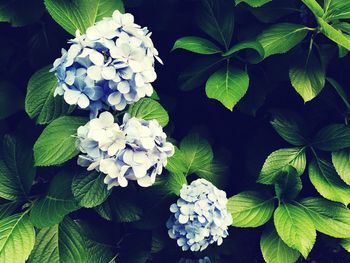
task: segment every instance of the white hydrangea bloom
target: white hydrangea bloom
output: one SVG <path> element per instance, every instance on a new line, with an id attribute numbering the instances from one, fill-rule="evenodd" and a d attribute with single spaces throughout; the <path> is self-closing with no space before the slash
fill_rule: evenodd
<path id="1" fill-rule="evenodd" d="M 136 102 L 143 97 L 152 95 L 153 89 L 151 83 L 155 81 L 157 77 L 154 67 L 155 58 L 161 62 L 158 56 L 158 52 L 154 47 L 147 28 L 142 28 L 138 25 L 134 23 L 134 17 L 130 14 L 121 14 L 117 9 L 111 17 L 105 18 L 87 29 L 86 34 L 82 35 L 78 32 L 76 38 L 70 41 L 71 45 L 68 50 L 62 50 L 62 57 L 57 59 L 52 70 L 56 72 L 59 84 L 55 91 L 55 95 L 62 95 L 67 103 L 71 105 L 78 105 L 81 109 L 90 109 L 92 118 L 96 117 L 99 110 L 113 108 L 111 109 L 121 111 L 129 104 Z"/>
<path id="2" fill-rule="evenodd" d="M 78 157 L 78 164 L 85 167 L 89 170 L 97 169 L 106 175 L 104 182 L 107 184 L 109 189 L 114 186 L 118 186 L 127 187 L 129 179 L 136 181 L 140 186 L 145 187 L 151 186 L 155 182 L 156 176 L 162 173 L 163 168 L 167 163 L 167 158 L 173 155 L 174 151 L 174 146 L 170 143 L 165 141 L 167 137 L 162 128 L 156 120 L 147 121 L 133 117 L 131 118 L 129 114 L 124 114 L 123 124 L 119 126 L 114 120 L 113 114 L 106 112 L 102 112 L 99 117 L 91 120 L 85 125 L 78 128 L 77 135 L 78 133 L 77 145 L 79 149 L 83 154 Z"/>

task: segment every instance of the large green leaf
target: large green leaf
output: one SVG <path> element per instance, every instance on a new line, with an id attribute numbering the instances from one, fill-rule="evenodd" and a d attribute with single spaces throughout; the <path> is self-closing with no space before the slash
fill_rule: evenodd
<path id="1" fill-rule="evenodd" d="M 3 140 L 2 152 L 0 156 L 0 197 L 4 198 L 8 200 L 22 200 L 27 199 L 30 190 L 34 179 L 36 170 L 34 167 L 33 155 L 32 150 L 24 141 L 9 136 L 5 136 Z"/>
<path id="2" fill-rule="evenodd" d="M 284 53 L 288 51 L 294 47 L 304 39 L 308 32 L 308 28 L 302 25 L 287 23 L 279 23 L 281 24 L 276 24 L 267 29 L 260 34 L 257 39 L 263 47 L 265 52 L 265 58 L 272 55 L 277 54 Z"/>
<path id="3" fill-rule="evenodd" d="M 273 127 L 280 136 L 285 140 L 291 144 L 298 146 L 302 146 L 307 144 L 308 140 L 305 131 L 304 123 L 300 117 L 292 112 L 284 111 L 277 111 L 273 113 L 270 123 Z"/>
<path id="4" fill-rule="evenodd" d="M 181 73 L 178 79 L 178 84 L 180 89 L 186 91 L 192 90 L 200 86 L 205 83 L 209 75 L 215 71 L 222 63 L 226 59 L 220 56 L 208 56 L 204 57 L 198 59 Z"/>
<path id="5" fill-rule="evenodd" d="M 282 201 L 286 201 L 295 199 L 298 195 L 302 188 L 302 183 L 300 177 L 299 177 L 295 168 L 291 166 L 290 166 L 282 172 L 280 174 L 277 178 L 275 184 L 275 188 L 276 196 Z"/>
<path id="6" fill-rule="evenodd" d="M 350 210 L 342 205 L 338 203 L 331 202 L 322 198 L 307 198 L 300 201 L 300 205 L 311 218 L 317 230 L 327 235 L 338 238 L 350 238 Z"/>
<path id="7" fill-rule="evenodd" d="M 339 151 L 333 152 L 332 153 L 332 162 L 336 170 L 336 171 L 341 178 L 346 184 L 350 185 L 350 148 L 346 149 L 344 149 Z"/>
<path id="8" fill-rule="evenodd" d="M 308 102 L 317 96 L 322 90 L 325 85 L 326 76 L 325 75 L 325 69 L 322 64 L 320 60 L 314 53 L 310 53 L 307 57 L 303 58 L 299 58 L 295 63 L 291 65 L 289 72 L 289 76 L 291 83 L 294 88 L 304 100 L 304 102 Z"/>
<path id="9" fill-rule="evenodd" d="M 227 108 L 232 111 L 234 107 L 240 99 L 244 96 L 248 89 L 249 85 L 249 77 L 246 71 L 231 67 L 227 63 L 227 66 L 223 68 L 211 75 L 206 84 L 206 93 L 209 98 L 215 99 L 219 101 Z"/>
<path id="10" fill-rule="evenodd" d="M 146 120 L 157 120 L 162 127 L 166 126 L 167 125 L 169 121 L 169 117 L 167 111 L 163 108 L 161 104 L 156 101 L 152 99 L 146 98 L 144 98 L 133 104 L 129 107 L 128 111 L 131 115 L 131 116 L 139 118 Z"/>
<path id="11" fill-rule="evenodd" d="M 94 172 L 88 172 L 78 173 L 74 178 L 72 184 L 72 191 L 75 198 L 79 203 L 83 207 L 91 208 L 101 204 L 105 201 L 111 192 L 111 191 L 107 190 L 107 185 L 103 183 L 104 177 L 100 172 L 92 171 Z"/>
<path id="12" fill-rule="evenodd" d="M 33 23 L 40 19 L 44 12 L 44 8 L 42 0 L 30 0 L 32 1 L 24 0 L 6 0 L 0 2 L 0 22 L 9 22 L 12 26 L 16 27 L 23 26 Z M 36 10 L 31 12 L 27 10 Z"/>
<path id="13" fill-rule="evenodd" d="M 336 202 L 340 202 L 346 205 L 350 204 L 350 186 L 347 185 L 340 179 L 331 163 L 327 161 L 320 159 L 316 159 L 309 164 L 309 177 L 312 183 L 318 192 L 325 198 Z"/>
<path id="14" fill-rule="evenodd" d="M 134 222 L 140 220 L 141 216 L 143 212 L 140 206 L 139 201 L 137 196 L 137 192 L 130 189 L 123 188 L 119 188 L 114 191 L 105 202 L 100 205 L 95 207 L 95 209 L 98 213 L 102 217 L 107 220 L 111 220 L 119 222 L 127 222 L 125 223 Z"/>
<path id="15" fill-rule="evenodd" d="M 47 66 L 40 70 L 35 73 L 31 78 L 28 83 L 27 93 L 25 101 L 25 109 L 30 118 L 37 118 L 37 123 L 41 124 L 45 124 L 50 122 L 60 116 L 70 113 L 75 108 L 65 103 L 62 96 L 58 96 L 54 97 L 54 92 L 57 86 L 57 79 L 53 72 L 49 72 L 51 66 Z"/>
<path id="16" fill-rule="evenodd" d="M 30 221 L 25 211 L 24 213 L 12 215 L 12 216 L 0 220 L 0 262 L 13 263 L 25 263 L 29 256 L 34 246 L 35 238 L 35 231 L 33 226 Z"/>
<path id="17" fill-rule="evenodd" d="M 65 218 L 59 225 L 55 225 L 51 227 L 41 229 L 38 233 L 33 251 L 29 259 L 29 263 L 64 263 L 68 262 L 81 263 L 90 262 L 87 255 L 87 250 L 85 241 L 83 238 L 78 225 L 75 222 L 68 218 Z"/>
<path id="18" fill-rule="evenodd" d="M 186 175 L 194 173 L 199 170 L 207 164 L 212 162 L 213 158 L 213 154 L 212 149 L 209 143 L 204 139 L 197 134 L 190 134 L 184 138 L 181 142 L 180 147 L 181 152 L 183 153 L 186 164 Z"/>
<path id="19" fill-rule="evenodd" d="M 179 49 L 184 49 L 195 53 L 202 54 L 214 54 L 219 53 L 221 52 L 220 48 L 215 45 L 215 44 L 208 40 L 200 37 L 190 36 L 186 36 L 188 37 L 183 37 L 177 40 L 174 45 L 172 50 Z"/>
<path id="20" fill-rule="evenodd" d="M 223 44 L 227 50 L 230 45 L 231 39 L 233 34 L 234 26 L 234 5 L 228 1 L 222 0 L 202 0 L 201 3 L 197 18 L 197 22 L 199 26 L 203 31 L 216 40 Z"/>
<path id="21" fill-rule="evenodd" d="M 77 155 L 79 152 L 76 148 L 75 143 L 76 139 L 74 136 L 76 133 L 78 128 L 83 125 L 87 122 L 87 118 L 78 117 L 74 117 L 64 116 L 55 120 L 48 125 L 44 130 L 37 140 L 34 146 L 34 157 L 36 166 L 43 166 L 58 165 L 63 163 Z"/>
<path id="22" fill-rule="evenodd" d="M 350 147 L 350 127 L 343 124 L 332 124 L 325 127 L 318 132 L 315 137 L 313 143 L 313 145 L 317 148 L 321 150 L 328 151 L 335 151 Z"/>
<path id="23" fill-rule="evenodd" d="M 274 209 L 274 198 L 266 195 L 259 192 L 251 191 L 245 191 L 247 192 L 242 192 L 228 199 L 227 210 L 231 213 L 233 220 L 232 225 L 238 227 L 257 227 L 262 225 L 266 223 L 271 217 L 273 213 Z"/>
<path id="24" fill-rule="evenodd" d="M 73 211 L 77 210 L 79 207 L 78 202 L 75 200 L 71 190 L 71 186 L 73 177 L 71 173 L 61 172 L 54 177 L 51 182 L 46 196 L 34 202 L 30 214 L 30 218 L 32 222 L 35 226 L 39 228 L 50 227 L 61 222 L 66 215 Z"/>
<path id="25" fill-rule="evenodd" d="M 114 10 L 118 10 L 124 13 L 124 8 L 122 0 L 98 0 L 94 1 L 86 0 L 45 0 L 45 5 L 50 14 L 55 21 L 59 24 L 68 32 L 73 35 L 75 35 L 76 30 L 80 30 L 81 33 L 85 33 L 86 29 L 91 26 L 96 22 L 100 20 L 104 17 L 111 16 Z"/>
<path id="26" fill-rule="evenodd" d="M 335 28 L 324 20 L 322 18 L 318 17 L 317 20 L 320 26 L 320 31 L 327 37 L 331 40 L 350 51 L 350 36 L 344 34 L 340 31 Z"/>
<path id="27" fill-rule="evenodd" d="M 297 250 L 306 258 L 310 252 L 316 240 L 316 231 L 312 221 L 306 212 L 301 208 L 297 206 L 290 204 L 286 204 L 282 203 L 276 210 L 274 214 L 274 223 L 278 234 L 283 241 L 290 247 Z"/>
<path id="28" fill-rule="evenodd" d="M 6 81 L 0 81 L 0 120 L 6 118 L 22 109 L 23 109 L 23 96 L 13 83 Z"/>
<path id="29" fill-rule="evenodd" d="M 329 2 L 329 7 L 328 5 L 327 11 L 325 16 L 327 20 L 349 19 L 350 19 L 350 3 L 349 1 L 339 0 L 331 0 L 327 2 Z"/>
<path id="30" fill-rule="evenodd" d="M 268 263 L 292 263 L 296 262 L 300 255 L 298 251 L 291 248 L 286 245 L 278 235 L 276 231 L 273 227 L 267 227 L 264 231 L 261 237 L 260 242 L 260 246 L 263 256 L 264 260 Z"/>
<path id="31" fill-rule="evenodd" d="M 264 184 L 273 184 L 276 180 L 280 173 L 284 171 L 289 165 L 295 168 L 299 176 L 304 173 L 305 168 L 306 164 L 306 156 L 304 148 L 300 147 L 301 148 L 290 148 L 280 149 L 270 154 L 265 161 L 265 162 L 259 175 L 258 182 Z"/>
<path id="32" fill-rule="evenodd" d="M 235 0 L 236 5 L 238 5 L 240 3 L 245 3 L 253 7 L 259 7 L 263 5 L 272 1 L 273 0 Z"/>

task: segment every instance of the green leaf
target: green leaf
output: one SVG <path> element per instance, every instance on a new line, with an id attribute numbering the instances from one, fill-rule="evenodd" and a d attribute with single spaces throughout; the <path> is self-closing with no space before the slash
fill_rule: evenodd
<path id="1" fill-rule="evenodd" d="M 285 140 L 291 144 L 298 146 L 302 146 L 307 144 L 308 140 L 304 130 L 304 124 L 301 118 L 297 115 L 292 112 L 284 111 L 277 111 L 272 114 L 272 118 L 270 122 L 273 127 L 280 136 Z"/>
<path id="2" fill-rule="evenodd" d="M 186 175 L 187 171 L 186 162 L 185 157 L 181 150 L 176 147 L 175 146 L 175 151 L 174 155 L 167 159 L 167 164 L 165 168 L 170 172 L 174 174 Z"/>
<path id="3" fill-rule="evenodd" d="M 319 149 L 325 151 L 335 151 L 350 147 L 350 127 L 343 124 L 332 124 L 325 127 L 318 132 L 315 137 L 312 145 Z"/>
<path id="4" fill-rule="evenodd" d="M 318 17 L 317 20 L 320 26 L 320 31 L 327 37 L 331 40 L 347 49 L 348 50 L 350 50 L 350 36 L 344 34 L 340 31 L 336 29 L 321 18 Z"/>
<path id="5" fill-rule="evenodd" d="M 305 169 L 306 163 L 306 158 L 305 149 L 300 147 L 301 148 L 295 147 L 297 148 L 290 148 L 280 149 L 270 154 L 265 161 L 265 162 L 259 175 L 258 182 L 264 184 L 274 184 L 276 180 L 280 173 L 285 170 L 289 165 L 295 168 L 299 176 L 303 174 Z"/>
<path id="6" fill-rule="evenodd" d="M 236 5 L 238 5 L 240 3 L 245 3 L 251 6 L 252 7 L 259 7 L 266 4 L 267 3 L 271 2 L 273 0 L 235 0 Z"/>
<path id="7" fill-rule="evenodd" d="M 201 4 L 197 18 L 197 23 L 200 28 L 206 33 L 213 38 L 223 44 L 226 49 L 228 49 L 232 38 L 234 27 L 234 5 L 228 1 L 220 0 L 202 0 Z"/>
<path id="8" fill-rule="evenodd" d="M 252 50 L 256 52 L 258 56 L 250 59 L 251 63 L 256 63 L 260 61 L 264 58 L 265 54 L 265 52 L 261 44 L 258 42 L 254 40 L 250 41 L 249 40 L 245 41 L 242 41 L 232 47 L 226 52 L 222 56 L 229 57 L 238 52 L 242 50 L 246 50 L 247 49 Z"/>
<path id="9" fill-rule="evenodd" d="M 298 250 L 306 259 L 314 245 L 316 238 L 316 231 L 312 221 L 306 212 L 301 208 L 297 206 L 290 204 L 286 204 L 282 203 L 276 210 L 274 214 L 274 223 L 278 234 L 285 244 L 292 248 Z"/>
<path id="10" fill-rule="evenodd" d="M 107 186 L 104 182 L 104 178 L 102 174 L 98 172 L 94 171 L 95 172 L 85 172 L 77 174 L 74 178 L 72 184 L 72 191 L 75 199 L 79 202 L 80 206 L 90 208 L 99 205 L 105 201 L 108 197 L 111 191 L 107 190 Z"/>
<path id="11" fill-rule="evenodd" d="M 106 263 L 106 262 L 110 263 L 114 262 L 113 258 L 115 257 L 116 253 L 114 245 L 114 236 L 110 235 L 110 230 L 107 226 L 107 228 L 103 225 L 100 226 L 93 223 L 89 223 L 81 221 L 77 222 L 80 227 L 81 231 L 87 251 L 88 255 L 89 263 Z"/>
<path id="12" fill-rule="evenodd" d="M 45 228 L 41 229 L 38 233 L 33 251 L 29 259 L 29 263 L 61 263 L 72 262 L 79 263 L 92 262 L 88 261 L 86 245 L 80 231 L 79 226 L 75 222 L 68 218 L 65 218 L 59 225 L 55 225 L 49 228 Z"/>
<path id="13" fill-rule="evenodd" d="M 48 72 L 52 66 L 47 66 L 40 70 L 35 73 L 31 78 L 28 83 L 27 93 L 25 101 L 25 109 L 30 118 L 37 118 L 37 123 L 42 124 L 50 123 L 50 122 L 59 117 L 71 113 L 75 108 L 65 103 L 62 96 L 58 96 L 54 97 L 54 92 L 58 84 L 57 79 L 53 72 Z"/>
<path id="14" fill-rule="evenodd" d="M 45 0 L 45 5 L 48 11 L 54 20 L 59 24 L 68 32 L 73 35 L 75 35 L 76 30 L 80 30 L 81 33 L 85 33 L 86 29 L 91 26 L 96 22 L 102 19 L 103 17 L 107 17 L 111 16 L 114 10 L 118 10 L 124 13 L 124 8 L 122 0 L 100 0 L 96 1 L 84 0 L 76 0 L 72 1 L 68 0 Z"/>
<path id="15" fill-rule="evenodd" d="M 339 151 L 333 152 L 332 153 L 332 162 L 334 166 L 337 173 L 340 177 L 346 184 L 350 185 L 350 148 L 346 149 L 344 149 Z"/>
<path id="16" fill-rule="evenodd" d="M 23 200 L 27 199 L 30 190 L 35 176 L 36 170 L 33 163 L 33 156 L 32 149 L 23 141 L 10 136 L 6 135 L 3 140 L 2 154 L 0 160 L 0 197 L 9 200 Z"/>
<path id="17" fill-rule="evenodd" d="M 30 221 L 26 212 L 14 215 L 0 220 L 0 262 L 13 263 L 24 263 L 28 258 L 34 246 L 35 240 L 35 231 L 33 226 Z"/>
<path id="18" fill-rule="evenodd" d="M 101 216 L 105 219 L 110 221 L 114 221 L 126 223 L 134 222 L 140 220 L 141 216 L 143 212 L 139 205 L 139 201 L 137 198 L 137 192 L 130 189 L 122 188 L 124 189 L 118 188 L 113 192 L 105 202 L 100 205 L 95 207 L 95 209 L 98 213 Z"/>
<path id="19" fill-rule="evenodd" d="M 232 197 L 228 200 L 227 208 L 233 219 L 232 225 L 236 227 L 257 227 L 265 224 L 271 217 L 274 211 L 274 198 L 265 195 L 259 192 L 249 191 L 245 191 L 247 192 L 242 192 Z"/>
<path id="20" fill-rule="evenodd" d="M 0 204 L 0 220 L 1 220 L 7 217 L 12 215 L 13 213 L 14 212 L 20 207 L 22 203 L 20 202 L 15 201 L 11 201 L 6 203 Z"/>
<path id="21" fill-rule="evenodd" d="M 61 172 L 54 177 L 51 182 L 46 196 L 34 202 L 30 214 L 30 218 L 32 222 L 35 226 L 39 228 L 50 227 L 61 222 L 66 215 L 73 211 L 77 210 L 79 206 L 73 195 L 71 191 L 71 186 L 73 177 L 71 173 Z"/>
<path id="22" fill-rule="evenodd" d="M 179 49 L 184 49 L 195 53 L 202 54 L 209 54 L 207 55 L 219 53 L 221 52 L 220 48 L 215 45 L 215 44 L 208 40 L 200 37 L 190 36 L 186 36 L 188 37 L 183 37 L 177 40 L 174 45 L 172 50 Z"/>
<path id="23" fill-rule="evenodd" d="M 260 242 L 260 246 L 263 256 L 264 260 L 268 263 L 292 263 L 296 262 L 300 255 L 298 251 L 291 248 L 286 245 L 278 235 L 274 227 L 270 227 L 265 229 L 261 237 Z"/>
<path id="24" fill-rule="evenodd" d="M 181 73 L 178 79 L 179 90 L 180 89 L 184 91 L 189 91 L 194 89 L 200 86 L 205 83 L 209 75 L 215 71 L 222 63 L 226 59 L 221 57 L 215 56 L 211 56 L 207 57 L 203 57 L 198 59 Z"/>
<path id="25" fill-rule="evenodd" d="M 33 0 L 29 1 L 25 0 L 13 0 L 9 1 L 5 0 L 6 1 L 1 1 L 0 10 L 0 22 L 8 22 L 14 27 L 19 27 L 34 23 L 35 22 L 40 19 L 44 12 L 44 8 L 43 4 L 41 0 Z M 35 12 L 28 12 L 28 10 L 35 10 Z"/>
<path id="26" fill-rule="evenodd" d="M 316 0 L 302 0 L 302 1 L 312 12 L 315 16 L 319 17 L 323 17 L 324 13 L 324 11 L 323 9 Z"/>
<path id="27" fill-rule="evenodd" d="M 274 25 L 270 27 L 259 35 L 257 39 L 260 43 L 264 49 L 265 53 L 265 58 L 275 54 L 279 54 L 287 52 L 298 44 L 304 39 L 307 34 L 309 29 L 302 25 L 287 23 L 280 23 Z"/>
<path id="28" fill-rule="evenodd" d="M 324 197 L 329 200 L 342 203 L 346 205 L 350 204 L 350 186 L 347 185 L 340 179 L 331 163 L 321 159 L 313 160 L 309 165 L 309 177 L 312 183 L 318 192 Z"/>
<path id="29" fill-rule="evenodd" d="M 322 198 L 307 198 L 300 201 L 300 205 L 309 216 L 312 220 L 315 226 L 318 231 L 330 236 L 338 238 L 350 238 L 350 210 L 342 205 L 338 203 L 331 202 Z"/>
<path id="30" fill-rule="evenodd" d="M 325 81 L 326 77 L 325 69 L 320 61 L 313 52 L 304 59 L 298 59 L 296 63 L 292 64 L 289 71 L 289 77 L 292 85 L 299 95 L 303 98 L 304 102 L 308 102 L 317 96 L 322 90 L 325 85 Z"/>
<path id="31" fill-rule="evenodd" d="M 227 172 L 228 167 L 224 164 L 221 162 L 214 159 L 211 163 L 208 163 L 196 171 L 196 174 L 200 177 L 209 181 L 219 188 L 224 188 L 224 187 L 226 183 L 227 179 L 225 176 Z"/>
<path id="32" fill-rule="evenodd" d="M 155 186 L 157 187 L 158 186 L 159 191 L 162 191 L 164 196 L 168 196 L 174 194 L 178 196 L 180 195 L 180 191 L 183 186 L 183 185 L 187 185 L 187 181 L 185 175 L 183 174 L 173 174 L 171 173 L 167 176 L 165 176 L 160 179 L 157 182 Z"/>
<path id="33" fill-rule="evenodd" d="M 23 96 L 13 83 L 6 81 L 0 81 L 0 120 L 6 118 L 19 111 L 24 108 L 23 107 Z"/>
<path id="34" fill-rule="evenodd" d="M 55 120 L 48 125 L 44 130 L 37 140 L 34 146 L 34 157 L 36 166 L 43 166 L 58 165 L 63 163 L 67 161 L 76 156 L 79 152 L 75 145 L 76 138 L 74 136 L 76 133 L 78 128 L 83 125 L 88 121 L 86 118 L 78 117 L 63 116 Z"/>
<path id="35" fill-rule="evenodd" d="M 331 0 L 330 2 L 329 0 L 329 5 L 327 9 L 327 11 L 325 15 L 325 18 L 329 21 L 341 19 L 350 19 L 350 4 L 348 1 L 340 0 Z"/>
<path id="36" fill-rule="evenodd" d="M 348 109 L 350 109 L 350 104 L 347 96 L 344 90 L 340 85 L 338 82 L 333 79 L 328 77 L 327 80 L 335 90 L 342 100 Z"/>
<path id="37" fill-rule="evenodd" d="M 219 101 L 227 108 L 232 111 L 234 107 L 240 99 L 244 96 L 248 89 L 249 85 L 249 77 L 246 71 L 230 67 L 228 64 L 227 67 L 223 68 L 211 75 L 206 84 L 206 93 L 209 98 L 215 99 Z"/>
<path id="38" fill-rule="evenodd" d="M 213 158 L 213 154 L 211 146 L 208 141 L 202 138 L 197 134 L 190 134 L 182 140 L 180 145 L 180 149 L 184 156 L 184 159 L 186 163 L 186 175 L 190 174 L 195 173 L 207 164 L 212 162 Z"/>
<path id="39" fill-rule="evenodd" d="M 350 252 L 350 237 L 349 239 L 345 239 L 341 240 L 340 244 L 346 251 Z"/>
<path id="40" fill-rule="evenodd" d="M 296 169 L 291 166 L 290 166 L 278 176 L 275 183 L 275 189 L 276 195 L 280 201 L 285 201 L 292 200 L 296 198 L 300 192 L 302 188 L 302 183 L 300 178 L 297 173 Z"/>
<path id="41" fill-rule="evenodd" d="M 152 99 L 147 98 L 143 98 L 129 107 L 128 112 L 129 113 L 134 117 L 140 118 L 146 120 L 157 120 L 162 127 L 166 126 L 167 125 L 169 121 L 169 117 L 167 111 L 163 108 L 161 104 L 156 101 Z"/>

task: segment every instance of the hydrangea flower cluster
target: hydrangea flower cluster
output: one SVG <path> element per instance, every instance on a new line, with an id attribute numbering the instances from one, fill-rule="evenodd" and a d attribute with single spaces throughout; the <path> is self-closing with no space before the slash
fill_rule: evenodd
<path id="1" fill-rule="evenodd" d="M 168 233 L 171 238 L 177 240 L 177 244 L 181 247 L 183 251 L 191 250 L 192 251 L 201 251 L 208 247 L 208 245 L 217 242 L 218 246 L 222 244 L 224 238 L 228 236 L 228 226 L 232 224 L 232 216 L 227 210 L 226 206 L 228 201 L 225 192 L 216 188 L 213 184 L 204 179 L 197 179 L 189 185 L 184 185 L 180 192 L 180 197 L 175 204 L 170 205 L 170 211 L 173 213 L 167 222 Z"/>
<path id="2" fill-rule="evenodd" d="M 52 71 L 55 71 L 58 79 L 58 86 L 55 91 L 54 95 L 63 95 L 66 102 L 71 105 L 77 105 L 83 109 L 89 109 L 91 113 L 91 118 L 96 117 L 99 110 L 104 109 L 108 110 L 110 107 L 114 110 L 122 111 L 128 104 L 136 102 L 143 97 L 152 95 L 153 89 L 151 83 L 155 81 L 157 76 L 154 67 L 155 58 L 162 63 L 158 56 L 158 51 L 154 48 L 150 33 L 147 28 L 142 28 L 138 25 L 134 23 L 134 17 L 130 14 L 121 14 L 117 9 L 111 17 L 105 18 L 87 29 L 86 34 L 81 35 L 78 31 L 75 39 L 70 40 L 71 45 L 67 51 L 63 49 L 61 58 L 56 59 Z"/>
<path id="3" fill-rule="evenodd" d="M 109 112 L 102 112 L 99 117 L 91 120 L 86 125 L 78 127 L 77 134 L 78 138 L 76 142 L 78 148 L 83 154 L 79 155 L 78 160 L 78 164 L 90 170 L 96 170 L 106 174 L 104 181 L 108 186 L 108 190 L 114 186 L 127 187 L 129 179 L 136 181 L 140 186 L 145 187 L 151 186 L 155 182 L 156 176 L 162 173 L 162 169 L 167 165 L 167 158 L 174 154 L 174 146 L 170 143 L 165 141 L 167 137 L 162 128 L 156 120 L 152 120 L 148 121 L 132 117 L 128 114 L 124 115 L 122 126 L 115 123 L 113 115 Z"/>

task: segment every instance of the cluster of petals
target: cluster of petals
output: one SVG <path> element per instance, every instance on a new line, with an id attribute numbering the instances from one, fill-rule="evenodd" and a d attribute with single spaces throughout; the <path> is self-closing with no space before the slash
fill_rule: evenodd
<path id="1" fill-rule="evenodd" d="M 170 210 L 172 214 L 167 222 L 168 233 L 171 239 L 177 239 L 177 244 L 181 247 L 183 251 L 191 250 L 192 251 L 201 251 L 208 247 L 211 244 L 215 242 L 219 245 L 221 245 L 224 238 L 228 236 L 228 228 L 232 223 L 232 216 L 227 210 L 227 198 L 225 192 L 217 188 L 211 183 L 204 179 L 197 179 L 189 185 L 184 185 L 180 192 L 180 197 L 175 204 L 170 205 Z"/>
<path id="2" fill-rule="evenodd" d="M 108 190 L 114 186 L 126 187 L 130 180 L 136 181 L 140 186 L 145 187 L 151 186 L 155 182 L 156 176 L 161 174 L 163 169 L 167 163 L 167 158 L 173 155 L 174 151 L 174 147 L 171 143 L 166 141 L 167 137 L 162 128 L 156 120 L 147 121 L 133 117 L 126 113 L 124 116 L 122 125 L 119 125 L 115 122 L 114 117 L 110 112 L 103 112 L 97 118 L 90 120 L 86 125 L 78 127 L 76 144 L 81 153 L 78 158 L 78 164 L 90 170 L 96 170 L 106 174 L 104 181 L 108 186 Z"/>
<path id="3" fill-rule="evenodd" d="M 136 102 L 143 97 L 152 95 L 153 89 L 151 83 L 155 81 L 157 76 L 154 67 L 155 58 L 161 62 L 158 56 L 158 51 L 154 48 L 150 33 L 147 28 L 142 28 L 138 25 L 134 23 L 134 17 L 130 14 L 121 14 L 117 9 L 111 17 L 105 18 L 87 29 L 86 34 L 80 35 L 78 30 L 76 38 L 69 41 L 70 45 L 68 50 L 62 50 L 62 56 L 55 60 L 53 70 L 58 78 L 58 85 L 55 91 L 54 95 L 62 95 L 67 103 L 71 105 L 77 105 L 82 109 L 89 109 L 92 117 L 96 117 L 99 111 L 111 109 L 121 111 L 129 104 Z"/>

